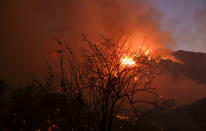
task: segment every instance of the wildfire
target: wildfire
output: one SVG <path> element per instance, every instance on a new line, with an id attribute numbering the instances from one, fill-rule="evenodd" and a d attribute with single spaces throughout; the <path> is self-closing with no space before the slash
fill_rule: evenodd
<path id="1" fill-rule="evenodd" d="M 121 64 L 124 66 L 134 66 L 136 64 L 134 60 L 133 61 L 133 57 L 126 56 L 121 59 Z M 140 52 L 139 54 L 135 55 L 134 56 L 134 57 L 138 57 L 142 55 L 143 55 L 147 56 L 150 61 L 151 58 L 150 57 L 151 49 L 147 49 L 143 47 L 139 47 L 141 51 Z"/>
<path id="2" fill-rule="evenodd" d="M 122 58 L 121 63 L 122 65 L 127 66 L 131 66 L 135 65 L 135 62 L 132 57 L 124 56 L 126 57 Z"/>
<path id="3" fill-rule="evenodd" d="M 170 60 L 175 61 L 173 62 L 177 62 L 181 63 L 180 62 L 171 56 L 169 55 L 156 54 L 151 48 L 139 47 L 139 50 L 135 51 L 138 52 L 132 56 L 130 55 L 125 55 L 125 56 L 121 58 L 121 64 L 123 67 L 127 66 L 125 67 L 130 67 L 136 65 L 137 67 L 138 63 L 137 64 L 134 60 L 135 57 L 135 60 L 140 58 L 142 57 L 147 58 L 148 61 L 152 61 L 158 63 L 161 61 Z"/>

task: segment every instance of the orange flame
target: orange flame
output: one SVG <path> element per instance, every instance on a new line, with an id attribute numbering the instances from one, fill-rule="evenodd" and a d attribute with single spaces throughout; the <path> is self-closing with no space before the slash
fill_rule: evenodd
<path id="1" fill-rule="evenodd" d="M 131 66 L 135 65 L 135 62 L 132 57 L 124 56 L 126 57 L 122 58 L 121 63 L 122 65 L 127 66 Z"/>
<path id="2" fill-rule="evenodd" d="M 134 57 L 126 55 L 123 57 L 122 57 L 120 61 L 121 61 L 121 66 L 123 67 L 127 67 L 136 66 L 139 64 L 135 62 L 134 59 L 135 57 L 135 60 L 142 56 L 147 58 L 147 60 L 157 62 L 155 63 L 160 63 L 158 62 L 163 61 L 170 60 L 177 63 L 179 63 L 181 62 L 177 60 L 174 56 L 167 54 L 163 53 L 165 54 L 160 54 L 155 51 L 154 52 L 151 48 L 141 47 L 143 46 L 139 47 L 139 52 L 137 49 L 136 53 L 137 51 L 136 55 L 135 52 L 133 56 Z"/>
<path id="3" fill-rule="evenodd" d="M 149 50 L 146 50 L 145 53 L 146 57 L 150 52 Z"/>

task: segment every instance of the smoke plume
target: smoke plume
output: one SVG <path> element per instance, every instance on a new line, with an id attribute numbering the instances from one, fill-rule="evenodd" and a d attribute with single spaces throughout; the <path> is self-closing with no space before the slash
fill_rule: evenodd
<path id="1" fill-rule="evenodd" d="M 0 12 L 1 19 L 0 24 L 1 29 L 0 34 L 1 36 L 0 41 L 1 45 L 0 52 L 0 56 L 1 66 L 0 71 L 2 76 L 0 77 L 6 76 L 10 79 L 17 80 L 17 78 L 24 80 L 27 76 L 32 74 L 34 75 L 44 62 L 44 57 L 51 57 L 51 51 L 55 48 L 52 44 L 56 42 L 51 39 L 56 38 L 68 42 L 74 51 L 74 52 L 78 52 L 78 50 L 84 46 L 80 34 L 83 33 L 87 34 L 91 40 L 96 40 L 100 34 L 102 34 L 109 38 L 115 39 L 121 36 L 127 37 L 129 38 L 128 42 L 134 46 L 139 46 L 146 38 L 145 46 L 156 49 L 163 48 L 168 44 L 172 43 L 169 32 L 161 32 L 159 28 L 159 19 L 162 13 L 153 7 L 148 0 L 92 0 L 62 0 L 58 1 L 54 0 L 20 0 L 16 1 L 10 0 L 2 0 L 0 3 L 1 14 Z"/>

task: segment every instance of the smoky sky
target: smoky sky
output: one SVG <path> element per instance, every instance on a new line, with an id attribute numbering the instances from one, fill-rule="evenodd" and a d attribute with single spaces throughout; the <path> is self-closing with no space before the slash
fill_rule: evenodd
<path id="1" fill-rule="evenodd" d="M 56 42 L 51 39 L 59 39 L 68 42 L 74 52 L 78 52 L 78 50 L 84 46 L 84 44 L 81 39 L 81 33 L 84 33 L 88 35 L 89 39 L 96 40 L 100 34 L 113 39 L 122 35 L 132 37 L 130 43 L 134 45 L 142 43 L 143 37 L 147 37 L 147 46 L 155 48 L 164 48 L 166 44 L 171 46 L 173 42 L 168 31 L 161 32 L 159 26 L 160 25 L 159 20 L 162 14 L 159 10 L 154 8 L 148 0 L 112 0 L 114 1 L 106 0 L 59 0 L 61 1 L 53 0 L 17 0 L 1 0 L 0 7 L 1 11 L 0 15 L 1 19 L 0 24 L 0 41 L 1 45 L 0 52 L 1 69 L 0 67 L 1 77 L 4 76 L 15 80 L 27 77 L 29 75 L 37 73 L 39 68 L 43 65 L 45 56 L 48 60 L 51 56 L 52 49 L 56 48 L 52 45 Z"/>
<path id="2" fill-rule="evenodd" d="M 192 79 L 187 76 L 180 73 L 178 76 L 174 76 L 166 73 L 159 77 L 158 77 L 153 81 L 152 86 L 156 88 L 159 91 L 157 92 L 163 96 L 163 98 L 170 99 L 174 99 L 177 103 L 177 105 L 190 104 L 196 101 L 205 97 L 206 95 L 206 85 L 198 83 L 198 82 Z"/>

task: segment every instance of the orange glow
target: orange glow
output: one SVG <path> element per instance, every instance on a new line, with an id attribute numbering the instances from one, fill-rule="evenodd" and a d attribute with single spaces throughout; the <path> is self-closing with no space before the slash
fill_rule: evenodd
<path id="1" fill-rule="evenodd" d="M 134 49 L 132 52 L 128 52 L 131 54 L 129 55 L 123 55 L 125 56 L 120 59 L 120 60 L 122 68 L 123 67 L 127 67 L 136 66 L 140 65 L 136 62 L 138 62 L 138 59 L 142 57 L 146 58 L 148 61 L 152 61 L 153 62 L 158 63 L 162 61 L 170 60 L 174 62 L 175 62 L 176 59 L 171 56 L 166 54 L 167 53 L 160 53 L 156 51 L 153 50 L 153 49 L 142 46 L 141 45 L 138 49 Z M 132 57 L 132 53 L 133 51 L 133 55 Z M 117 75 L 115 74 L 114 74 L 115 76 Z M 136 59 L 137 61 L 135 61 Z M 135 60 L 134 59 L 135 57 Z"/>
<path id="2" fill-rule="evenodd" d="M 145 53 L 145 55 L 148 55 L 149 54 L 149 50 L 146 50 Z"/>
<path id="3" fill-rule="evenodd" d="M 121 120 L 128 120 L 130 118 L 126 116 L 122 116 L 118 115 L 115 117 Z"/>
<path id="4" fill-rule="evenodd" d="M 56 57 L 57 55 L 57 53 L 56 52 L 52 52 L 51 55 L 52 57 Z"/>
<path id="5" fill-rule="evenodd" d="M 149 48 L 143 47 L 139 47 L 139 50 L 143 52 L 141 53 L 147 56 L 151 53 L 152 50 Z"/>
<path id="6" fill-rule="evenodd" d="M 135 65 L 135 60 L 134 62 L 133 58 L 127 56 L 123 58 L 122 57 L 121 63 L 122 65 L 127 66 L 131 66 Z"/>

